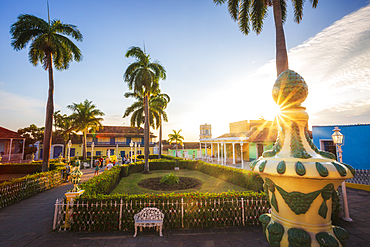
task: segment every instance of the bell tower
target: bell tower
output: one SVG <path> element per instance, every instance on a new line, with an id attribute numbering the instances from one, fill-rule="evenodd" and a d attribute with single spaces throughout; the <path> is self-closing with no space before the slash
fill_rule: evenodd
<path id="1" fill-rule="evenodd" d="M 200 139 L 208 139 L 212 138 L 211 127 L 211 125 L 207 125 L 207 123 L 203 125 L 200 125 Z"/>

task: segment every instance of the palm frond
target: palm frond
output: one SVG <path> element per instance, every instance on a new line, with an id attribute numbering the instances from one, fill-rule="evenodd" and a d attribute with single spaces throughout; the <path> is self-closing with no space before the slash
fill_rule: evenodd
<path id="1" fill-rule="evenodd" d="M 262 30 L 263 24 L 264 19 L 267 17 L 267 5 L 266 5 L 264 0 L 254 0 L 252 3 L 251 21 L 253 29 L 257 34 L 260 34 Z"/>
<path id="2" fill-rule="evenodd" d="M 238 23 L 239 27 L 240 30 L 243 34 L 248 35 L 250 31 L 249 24 L 249 16 L 250 0 L 241 0 L 240 6 L 239 9 Z"/>
<path id="3" fill-rule="evenodd" d="M 125 57 L 133 57 L 140 61 L 142 63 L 144 63 L 149 59 L 141 49 L 141 48 L 133 46 L 132 47 L 131 46 L 127 52 L 126 51 Z"/>
<path id="4" fill-rule="evenodd" d="M 287 16 L 287 5 L 286 0 L 280 0 L 281 7 L 282 21 L 283 25 L 285 23 Z"/>
<path id="5" fill-rule="evenodd" d="M 239 20 L 238 19 L 239 11 L 239 4 L 240 0 L 229 0 L 228 3 L 228 10 L 232 19 L 235 21 Z"/>
<path id="6" fill-rule="evenodd" d="M 63 23 L 59 20 L 53 20 L 51 24 L 51 31 L 57 33 L 63 34 L 68 36 L 72 36 L 76 41 L 81 41 L 83 40 L 83 36 L 77 26 L 69 24 L 65 24 Z"/>
<path id="7" fill-rule="evenodd" d="M 312 7 L 315 8 L 317 7 L 318 1 L 319 0 L 310 0 L 311 4 L 312 2 Z"/>
<path id="8" fill-rule="evenodd" d="M 303 5 L 304 1 L 302 0 L 292 0 L 294 12 L 294 21 L 298 23 L 302 20 L 303 14 Z"/>
<path id="9" fill-rule="evenodd" d="M 214 0 L 212 1 L 218 5 L 220 5 L 226 2 L 226 0 Z"/>

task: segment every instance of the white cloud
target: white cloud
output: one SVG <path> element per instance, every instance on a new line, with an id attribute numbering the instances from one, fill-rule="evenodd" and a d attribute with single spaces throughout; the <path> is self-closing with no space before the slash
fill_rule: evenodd
<path id="1" fill-rule="evenodd" d="M 7 116 L 5 117 L 1 117 L 1 125 L 5 127 L 15 131 L 20 128 L 28 126 L 31 124 L 35 124 L 38 126 L 44 126 L 45 106 L 46 102 L 36 99 L 29 97 L 25 97 L 15 94 L 7 92 L 0 91 L 0 116 Z"/>
<path id="2" fill-rule="evenodd" d="M 370 6 L 369 5 L 339 20 L 302 44 L 290 50 L 288 54 L 290 68 L 303 76 L 309 87 L 309 94 L 307 99 L 303 104 L 311 116 L 310 122 L 316 124 L 354 123 L 361 122 L 370 122 L 370 100 L 368 100 L 370 92 Z M 275 60 L 271 60 L 253 73 L 246 77 L 242 91 L 249 92 L 243 99 L 247 107 L 244 111 L 255 114 L 255 108 L 262 115 L 267 115 L 272 107 L 271 92 L 276 77 Z M 242 116 L 239 120 L 243 120 Z"/>
<path id="3" fill-rule="evenodd" d="M 40 116 L 40 114 L 42 115 L 41 111 L 39 110 L 44 109 L 45 109 L 45 104 L 47 103 L 37 99 L 35 99 L 30 97 L 26 97 L 15 94 L 2 91 L 0 91 L 0 109 L 14 111 L 22 114 L 29 115 L 36 115 Z"/>

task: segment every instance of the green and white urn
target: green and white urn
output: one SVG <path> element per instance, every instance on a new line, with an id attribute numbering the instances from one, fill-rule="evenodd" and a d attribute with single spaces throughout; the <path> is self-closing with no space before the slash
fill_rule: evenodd
<path id="1" fill-rule="evenodd" d="M 80 171 L 79 166 L 77 166 L 75 170 L 72 172 L 70 176 L 71 176 L 71 182 L 74 186 L 74 187 L 71 192 L 76 192 L 80 191 L 79 187 L 78 186 L 81 181 L 81 176 L 84 174 Z"/>
<path id="2" fill-rule="evenodd" d="M 318 150 L 308 135 L 308 115 L 302 105 L 308 94 L 308 88 L 303 78 L 293 70 L 285 70 L 277 79 L 274 85 L 272 94 L 275 101 L 281 108 L 281 113 L 278 117 L 278 138 L 272 149 L 264 152 L 261 157 L 250 164 L 252 170 L 260 174 L 264 181 L 264 188 L 268 195 L 271 207 L 271 214 L 261 215 L 259 219 L 262 223 L 264 234 L 271 246 L 287 246 L 292 247 L 313 246 L 322 247 L 346 246 L 345 240 L 349 237 L 347 233 L 342 227 L 332 226 L 331 217 L 333 196 L 341 182 L 354 176 L 354 170 L 351 166 L 336 161 L 335 156 L 331 153 Z"/>

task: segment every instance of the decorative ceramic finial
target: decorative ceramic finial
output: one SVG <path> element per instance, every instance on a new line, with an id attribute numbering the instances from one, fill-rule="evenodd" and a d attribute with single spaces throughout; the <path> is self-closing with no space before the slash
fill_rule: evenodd
<path id="1" fill-rule="evenodd" d="M 304 102 L 308 95 L 308 87 L 304 79 L 299 74 L 292 70 L 288 69 L 280 74 L 276 80 L 272 92 L 272 96 L 274 100 L 281 108 L 289 107 L 293 107 L 300 106 Z"/>

